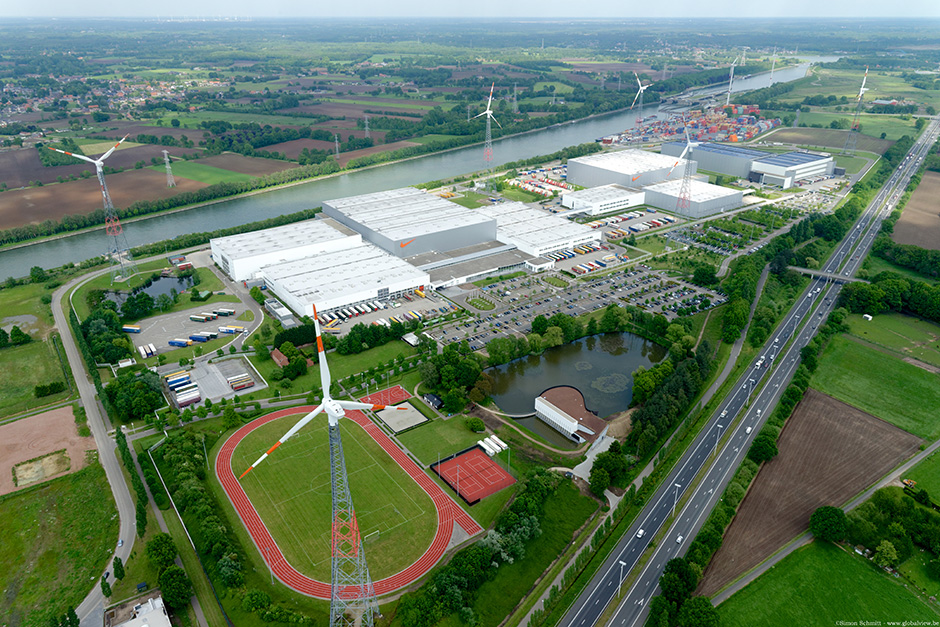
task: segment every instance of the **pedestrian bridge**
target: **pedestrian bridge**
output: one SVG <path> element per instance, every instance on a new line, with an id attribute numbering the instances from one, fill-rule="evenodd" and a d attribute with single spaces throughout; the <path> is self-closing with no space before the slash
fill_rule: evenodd
<path id="1" fill-rule="evenodd" d="M 834 282 L 844 283 L 853 282 L 870 282 L 866 280 L 850 276 L 846 276 L 836 273 L 831 273 L 819 270 L 815 270 L 794 266 L 788 266 L 788 269 L 793 270 L 802 274 L 816 277 L 825 278 Z"/>

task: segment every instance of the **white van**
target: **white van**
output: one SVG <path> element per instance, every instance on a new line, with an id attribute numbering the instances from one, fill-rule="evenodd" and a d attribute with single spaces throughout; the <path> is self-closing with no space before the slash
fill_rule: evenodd
<path id="1" fill-rule="evenodd" d="M 645 535 L 645 531 L 641 528 L 642 529 L 639 529 L 636 535 L 637 538 L 641 538 Z"/>

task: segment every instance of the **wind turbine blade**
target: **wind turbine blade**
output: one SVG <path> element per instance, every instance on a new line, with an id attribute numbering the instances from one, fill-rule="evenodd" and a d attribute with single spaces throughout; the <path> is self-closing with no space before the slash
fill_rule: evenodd
<path id="1" fill-rule="evenodd" d="M 378 404 L 374 404 L 352 401 L 346 401 L 343 400 L 339 401 L 334 401 L 344 409 L 353 410 L 357 410 L 368 409 L 374 411 L 378 411 L 386 408 L 387 406 Z M 392 409 L 401 410 L 407 409 L 407 407 L 392 407 Z"/>
<path id="2" fill-rule="evenodd" d="M 128 135 L 125 135 L 122 139 L 103 155 L 99 158 L 100 162 L 104 160 L 112 154 L 117 147 L 127 139 Z"/>
<path id="3" fill-rule="evenodd" d="M 501 130 L 501 126 L 497 119 L 491 113 L 490 118 L 494 121 Z"/>
<path id="4" fill-rule="evenodd" d="M 53 151 L 86 161 L 90 163 L 96 163 L 96 161 L 86 156 L 72 153 L 51 147 L 47 146 L 48 149 Z"/>
<path id="5" fill-rule="evenodd" d="M 470 119 L 475 119 L 485 115 L 488 113 L 488 110 L 484 110 L 486 111 L 480 113 L 480 114 L 474 116 Z"/>
<path id="6" fill-rule="evenodd" d="M 634 70 L 634 74 L 638 84 L 638 87 L 642 89 L 643 86 L 636 72 Z"/>
<path id="7" fill-rule="evenodd" d="M 493 91 L 495 86 L 495 81 L 491 86 L 491 88 L 487 104 L 487 111 L 489 111 L 492 100 Z"/>
<path id="8" fill-rule="evenodd" d="M 323 411 L 323 406 L 321 405 L 310 412 L 290 429 L 286 434 L 238 477 L 241 479 L 257 466 L 273 452 L 278 447 L 298 432 L 301 428 L 305 426 L 317 415 Z"/>
<path id="9" fill-rule="evenodd" d="M 635 105 L 642 90 L 638 90 L 632 103 L 630 109 L 633 109 Z"/>
<path id="10" fill-rule="evenodd" d="M 318 319 L 318 315 L 314 304 L 313 309 L 313 317 L 316 333 L 316 341 L 318 352 L 322 392 L 324 399 L 330 398 L 329 393 L 331 382 L 331 378 L 329 368 L 326 359 L 322 339 L 322 335 Z"/>

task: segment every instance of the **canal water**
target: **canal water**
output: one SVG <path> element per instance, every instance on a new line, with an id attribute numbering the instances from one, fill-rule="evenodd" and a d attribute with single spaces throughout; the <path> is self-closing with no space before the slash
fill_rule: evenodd
<path id="1" fill-rule="evenodd" d="M 667 349 L 632 333 L 609 333 L 585 338 L 547 350 L 541 355 L 524 357 L 486 371 L 494 381 L 492 397 L 501 411 L 510 414 L 524 414 L 533 412 L 535 398 L 548 388 L 565 385 L 577 388 L 584 397 L 586 407 L 602 418 L 627 409 L 632 399 L 632 374 L 640 365 L 648 368 L 662 361 L 667 355 Z M 568 440 L 536 418 L 516 419 L 521 424 L 540 435 L 554 445 L 571 445 Z"/>
<path id="2" fill-rule="evenodd" d="M 159 216 L 126 224 L 124 230 L 131 247 L 175 237 L 181 234 L 214 230 L 317 207 L 325 200 L 397 188 L 440 179 L 469 174 L 483 169 L 482 149 L 479 145 L 364 170 L 351 172 L 294 186 L 220 202 L 196 209 Z M 571 122 L 525 134 L 494 141 L 494 163 L 500 164 L 554 152 L 564 147 L 588 142 L 633 126 L 639 111 L 622 111 L 585 120 Z M 51 268 L 69 262 L 78 262 L 106 253 L 108 243 L 102 229 L 7 251 L 0 253 L 0 277 L 28 275 L 32 266 Z M 734 92 L 765 87 L 771 84 L 769 73 L 734 80 Z M 773 83 L 795 80 L 804 76 L 809 62 L 774 72 Z M 642 114 L 647 117 L 656 111 L 650 105 Z"/>

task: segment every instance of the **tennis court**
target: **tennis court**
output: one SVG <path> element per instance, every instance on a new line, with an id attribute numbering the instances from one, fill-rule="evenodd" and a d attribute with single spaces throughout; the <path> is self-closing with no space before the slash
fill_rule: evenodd
<path id="1" fill-rule="evenodd" d="M 468 450 L 431 466 L 432 470 L 436 473 L 462 498 L 471 505 L 515 483 L 515 479 L 494 461 L 480 448 L 480 447 L 476 446 Z"/>

